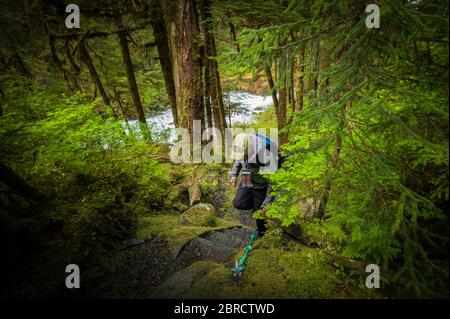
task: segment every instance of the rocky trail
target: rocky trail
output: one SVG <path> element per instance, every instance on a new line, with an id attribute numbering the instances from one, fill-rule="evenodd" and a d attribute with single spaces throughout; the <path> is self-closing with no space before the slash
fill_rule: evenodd
<path id="1" fill-rule="evenodd" d="M 197 203 L 180 214 L 161 214 L 143 218 L 137 231 L 136 236 L 116 246 L 105 256 L 98 260 L 98 268 L 87 277 L 85 286 L 88 298 L 350 298 L 377 298 L 381 296 L 361 287 L 362 277 L 335 266 L 327 259 L 326 244 L 321 237 L 313 233 L 301 234 L 295 238 L 276 225 L 262 238 L 255 240 L 240 285 L 234 280 L 230 269 L 241 256 L 256 226 L 250 212 L 241 212 L 227 206 L 233 191 L 227 187 L 226 181 L 221 180 L 212 204 Z"/>
<path id="2" fill-rule="evenodd" d="M 196 277 L 206 274 L 207 269 L 192 271 L 186 270 L 190 265 L 202 261 L 211 261 L 221 263 L 231 267 L 234 255 L 246 244 L 253 230 L 251 227 L 244 225 L 210 232 L 192 239 L 182 248 L 177 257 L 173 258 L 164 240 L 156 236 L 152 236 L 144 240 L 131 239 L 124 247 L 120 247 L 113 255 L 100 261 L 100 266 L 103 270 L 103 275 L 95 281 L 92 288 L 88 289 L 94 297 L 148 298 L 156 293 L 156 297 L 173 297 L 190 287 Z M 166 290 L 165 287 L 172 287 Z"/>
<path id="3" fill-rule="evenodd" d="M 178 297 L 200 278 L 208 273 L 210 269 L 206 266 L 216 263 L 223 265 L 228 269 L 233 265 L 235 256 L 247 243 L 256 226 L 250 212 L 239 212 L 233 208 L 224 208 L 225 201 L 229 200 L 226 193 L 227 185 L 225 180 L 221 180 L 216 194 L 213 199 L 213 205 L 200 203 L 178 217 L 172 215 L 155 217 L 149 222 L 152 226 L 150 233 L 145 229 L 139 238 L 132 238 L 115 247 L 108 255 L 98 260 L 98 266 L 92 277 L 88 281 L 88 297 L 101 298 L 165 298 Z M 209 217 L 219 221 L 210 224 Z M 179 244 L 179 237 L 184 239 Z M 164 233 L 165 228 L 169 229 Z"/>

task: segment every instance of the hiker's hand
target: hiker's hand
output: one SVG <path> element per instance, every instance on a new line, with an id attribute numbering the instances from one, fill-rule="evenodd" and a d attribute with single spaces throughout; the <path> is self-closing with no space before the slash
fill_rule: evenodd
<path id="1" fill-rule="evenodd" d="M 237 177 L 236 176 L 232 176 L 231 181 L 232 186 L 235 187 L 237 186 Z"/>

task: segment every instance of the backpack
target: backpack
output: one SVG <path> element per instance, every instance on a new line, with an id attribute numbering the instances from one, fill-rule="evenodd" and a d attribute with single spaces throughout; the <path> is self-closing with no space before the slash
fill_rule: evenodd
<path id="1" fill-rule="evenodd" d="M 262 134 L 258 133 L 256 133 L 256 136 L 261 139 L 264 143 L 266 150 L 270 151 L 271 145 L 273 143 L 275 143 L 268 137 Z M 288 157 L 280 153 L 280 150 L 278 149 L 277 168 L 278 169 L 280 169 L 281 168 L 283 163 L 286 161 L 287 158 Z"/>

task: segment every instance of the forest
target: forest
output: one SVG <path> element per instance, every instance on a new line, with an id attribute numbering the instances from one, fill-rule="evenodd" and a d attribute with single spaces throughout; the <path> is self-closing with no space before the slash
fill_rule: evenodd
<path id="1" fill-rule="evenodd" d="M 0 298 L 431 298 L 448 299 L 449 280 L 448 229 L 449 170 L 448 83 L 448 2 L 443 0 L 376 0 L 370 11 L 365 0 L 31 0 L 0 0 Z M 196 120 L 200 129 L 213 128 L 224 137 L 228 129 L 278 130 L 278 146 L 284 159 L 281 170 L 265 175 L 275 199 L 266 207 L 249 212 L 236 209 L 232 203 L 237 189 L 230 182 L 233 163 L 174 163 L 169 154 L 177 140 L 175 129 L 184 128 L 193 138 Z M 67 287 L 67 265 L 78 265 L 81 278 L 79 289 Z M 377 265 L 380 276 L 379 287 L 367 287 L 367 265 Z M 262 237 L 252 238 L 257 218 L 265 218 L 267 230 Z M 230 268 L 244 255 L 244 269 L 237 283 Z"/>

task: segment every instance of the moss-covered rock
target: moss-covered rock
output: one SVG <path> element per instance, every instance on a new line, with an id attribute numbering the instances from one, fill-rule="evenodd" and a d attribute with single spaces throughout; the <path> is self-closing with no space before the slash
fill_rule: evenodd
<path id="1" fill-rule="evenodd" d="M 183 213 L 181 217 L 181 224 L 191 226 L 199 226 L 212 227 L 216 226 L 216 219 L 214 205 L 204 203 L 200 203 L 193 206 Z"/>
<path id="2" fill-rule="evenodd" d="M 241 227 L 242 225 L 235 221 L 217 218 L 214 227 L 206 226 L 198 226 L 182 225 L 181 221 L 182 215 L 171 215 L 159 214 L 140 219 L 136 233 L 136 237 L 139 239 L 145 239 L 151 236 L 161 237 L 166 241 L 169 251 L 174 258 L 177 257 L 180 251 L 188 242 L 197 237 L 206 233 L 223 229 L 235 227 Z"/>

